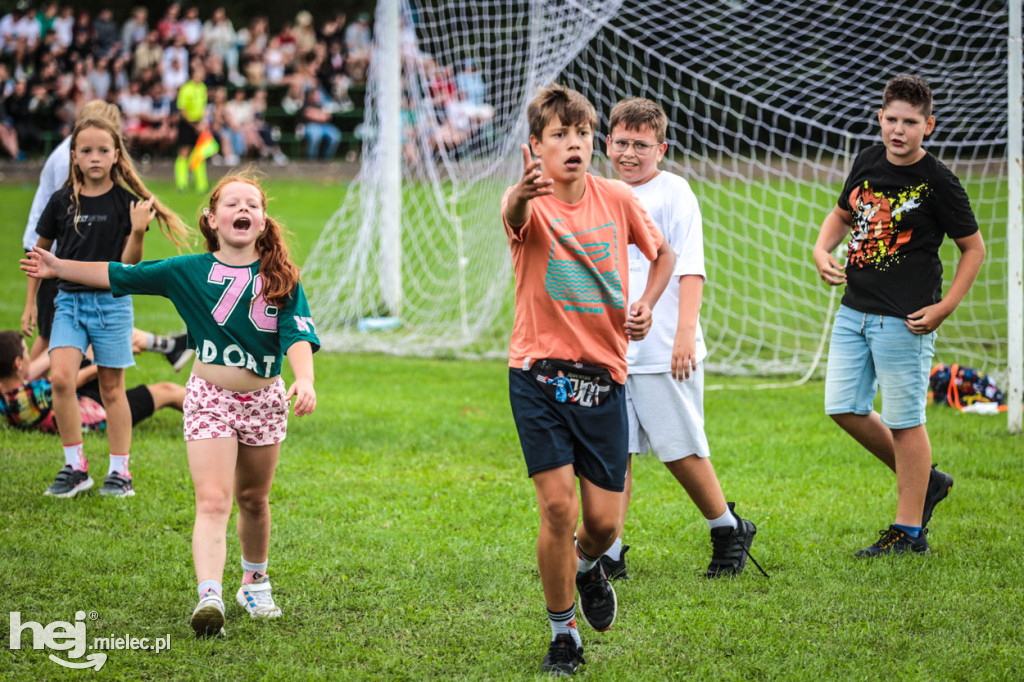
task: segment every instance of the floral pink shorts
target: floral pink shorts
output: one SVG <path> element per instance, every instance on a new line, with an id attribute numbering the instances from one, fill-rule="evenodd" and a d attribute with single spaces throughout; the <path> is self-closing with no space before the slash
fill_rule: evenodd
<path id="1" fill-rule="evenodd" d="M 184 435 L 186 441 L 216 438 L 235 438 L 242 444 L 260 446 L 277 444 L 286 439 L 288 407 L 284 382 L 280 377 L 267 387 L 251 392 L 235 392 L 221 388 L 193 375 L 186 384 L 186 395 L 183 406 L 184 418 Z"/>

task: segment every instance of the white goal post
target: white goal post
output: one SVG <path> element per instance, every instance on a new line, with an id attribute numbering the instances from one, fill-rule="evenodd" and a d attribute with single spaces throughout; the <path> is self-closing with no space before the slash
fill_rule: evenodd
<path id="1" fill-rule="evenodd" d="M 449 357 L 499 357 L 505 353 L 512 320 L 512 267 L 499 216 L 500 195 L 522 174 L 520 145 L 528 139 L 524 108 L 538 87 L 553 81 L 578 89 L 594 101 L 600 120 L 592 172 L 611 175 L 603 144 L 609 110 L 621 97 L 644 96 L 660 102 L 670 116 L 666 168 L 689 179 L 702 206 L 708 276 L 701 318 L 710 350 L 708 372 L 789 378 L 821 375 L 831 313 L 838 296 L 819 281 L 810 254 L 820 223 L 836 200 L 851 156 L 879 140 L 876 115 L 883 85 L 894 74 L 916 73 L 930 82 L 935 92 L 936 128 L 925 147 L 952 168 L 967 188 L 988 248 L 988 260 L 967 298 L 940 330 L 936 361 L 969 365 L 993 375 L 1009 390 L 1011 430 L 1020 428 L 1021 375 L 1020 162 L 1020 3 L 1004 0 L 966 0 L 836 3 L 829 0 L 694 0 L 690 2 L 624 2 L 620 0 L 532 0 L 528 2 L 379 0 L 368 84 L 362 166 L 303 269 L 326 348 Z M 958 255 L 948 239 L 942 251 L 947 287 Z"/>

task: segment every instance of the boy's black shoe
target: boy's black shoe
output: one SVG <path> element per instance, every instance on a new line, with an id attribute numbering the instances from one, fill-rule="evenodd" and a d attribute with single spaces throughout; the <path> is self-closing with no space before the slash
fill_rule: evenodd
<path id="1" fill-rule="evenodd" d="M 917 538 L 912 537 L 894 525 L 890 525 L 888 529 L 879 531 L 880 539 L 872 545 L 856 552 L 856 557 L 873 557 L 890 554 L 900 554 L 908 552 L 919 553 L 925 553 L 929 550 L 924 528 Z"/>
<path id="2" fill-rule="evenodd" d="M 724 575 L 738 575 L 743 571 L 749 554 L 749 550 L 756 532 L 756 527 L 753 523 L 738 516 L 734 511 L 735 503 L 729 501 L 727 505 L 737 522 L 737 528 L 725 527 L 712 528 L 710 532 L 713 549 L 713 556 L 706 572 L 706 577 L 715 578 Z"/>
<path id="3" fill-rule="evenodd" d="M 625 544 L 621 549 L 619 561 L 617 561 L 606 555 L 602 555 L 599 560 L 602 565 L 609 580 L 628 580 L 629 578 L 624 557 L 630 546 Z"/>
<path id="4" fill-rule="evenodd" d="M 579 595 L 579 612 L 587 623 L 596 631 L 605 631 L 611 628 L 617 614 L 617 603 L 615 591 L 605 573 L 601 562 L 597 561 L 592 569 L 584 573 L 576 573 L 576 584 Z"/>
<path id="5" fill-rule="evenodd" d="M 935 506 L 947 496 L 953 485 L 953 477 L 935 468 L 933 463 L 930 475 L 923 511 L 921 524 L 922 528 L 926 528 L 933 512 Z"/>
<path id="6" fill-rule="evenodd" d="M 560 677 L 569 677 L 575 673 L 579 665 L 585 663 L 582 647 L 578 647 L 571 635 L 563 633 L 557 635 L 554 640 L 550 643 L 548 652 L 543 660 L 541 670 L 545 673 Z"/>
<path id="7" fill-rule="evenodd" d="M 174 344 L 171 350 L 166 353 L 167 360 L 172 366 L 175 372 L 180 371 L 194 355 L 194 351 L 187 346 L 187 334 L 182 334 L 172 338 Z"/>

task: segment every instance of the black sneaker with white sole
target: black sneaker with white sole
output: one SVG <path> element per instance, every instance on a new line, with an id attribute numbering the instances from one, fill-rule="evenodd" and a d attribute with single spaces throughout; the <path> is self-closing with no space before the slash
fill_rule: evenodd
<path id="1" fill-rule="evenodd" d="M 601 562 L 597 561 L 592 569 L 584 573 L 576 573 L 576 584 L 579 595 L 579 613 L 588 624 L 596 631 L 605 631 L 611 628 L 616 617 L 617 609 L 616 593 L 605 573 Z"/>
<path id="2" fill-rule="evenodd" d="M 71 498 L 80 493 L 92 487 L 94 483 L 87 472 L 75 469 L 70 465 L 65 465 L 57 475 L 55 481 L 44 493 L 43 495 L 64 498 Z"/>
<path id="3" fill-rule="evenodd" d="M 709 578 L 731 575 L 738 575 L 744 570 L 747 559 L 751 557 L 749 551 L 756 532 L 756 526 L 751 521 L 741 518 L 735 511 L 735 502 L 728 502 L 727 506 L 737 521 L 737 527 L 720 527 L 711 529 L 710 533 L 712 544 L 712 558 L 705 575 Z M 760 572 L 767 577 L 769 575 L 753 560 Z"/>
<path id="4" fill-rule="evenodd" d="M 135 492 L 133 486 L 131 476 L 124 476 L 116 472 L 112 472 L 106 476 L 103 485 L 100 490 L 100 495 L 120 498 L 134 496 Z"/>
<path id="5" fill-rule="evenodd" d="M 175 372 L 179 371 L 191 360 L 194 355 L 194 350 L 187 346 L 187 334 L 183 334 L 173 337 L 174 347 L 165 355 Z"/>
<path id="6" fill-rule="evenodd" d="M 572 636 L 568 634 L 562 633 L 557 635 L 549 645 L 548 653 L 544 657 L 541 668 L 542 672 L 561 677 L 569 677 L 575 673 L 579 665 L 585 663 L 582 647 L 577 646 Z"/>

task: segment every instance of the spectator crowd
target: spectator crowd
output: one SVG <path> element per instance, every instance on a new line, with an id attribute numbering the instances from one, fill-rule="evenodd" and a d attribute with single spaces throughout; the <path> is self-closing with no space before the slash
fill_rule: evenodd
<path id="1" fill-rule="evenodd" d="M 205 124 L 219 142 L 221 162 L 232 165 L 248 157 L 270 158 L 279 163 L 288 162 L 278 144 L 280 131 L 268 113 L 287 117 L 289 133 L 305 139 L 305 153 L 310 159 L 334 157 L 343 136 L 333 117 L 356 109 L 349 92 L 364 85 L 369 64 L 372 38 L 369 15 L 361 14 L 349 20 L 342 11 L 315 21 L 311 13 L 303 9 L 274 33 L 265 16 L 256 16 L 239 28 L 221 7 L 205 18 L 196 7 L 171 3 L 156 21 L 144 7 L 137 7 L 119 21 L 108 8 L 95 13 L 48 1 L 39 8 L 15 9 L 0 17 L 0 146 L 14 160 L 45 152 L 69 133 L 78 112 L 86 102 L 97 99 L 117 103 L 124 116 L 124 136 L 136 156 L 174 154 L 178 110 L 176 100 L 179 88 L 200 72 L 209 95 Z"/>

